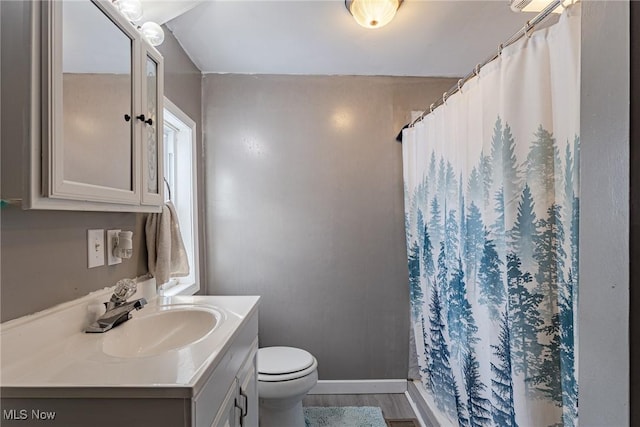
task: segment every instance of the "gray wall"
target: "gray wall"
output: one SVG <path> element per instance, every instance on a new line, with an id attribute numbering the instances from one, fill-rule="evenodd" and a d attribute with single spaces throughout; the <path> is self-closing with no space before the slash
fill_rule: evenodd
<path id="1" fill-rule="evenodd" d="M 404 219 L 401 146 L 393 139 L 410 117 L 410 111 L 424 108 L 453 84 L 453 79 L 355 77 L 204 75 L 203 93 L 206 157 L 209 292 L 217 294 L 257 294 L 262 296 L 260 311 L 260 346 L 289 345 L 307 349 L 318 358 L 320 379 L 406 378 L 409 344 L 409 307 Z"/>
<path id="2" fill-rule="evenodd" d="M 22 211 L 19 206 L 9 206 L 0 210 L 0 281 L 0 322 L 41 310 L 84 295 L 94 290 L 113 285 L 120 278 L 137 276 L 146 273 L 146 250 L 143 244 L 144 214 L 52 211 Z M 30 2 L 0 2 L 2 57 L 1 66 L 2 106 L 1 149 L 2 179 L 0 186 L 2 198 L 21 197 L 28 139 L 29 107 L 29 58 L 26 46 L 30 46 Z M 168 94 L 180 93 L 171 98 L 176 104 L 199 121 L 200 116 L 200 87 L 201 77 L 195 66 L 186 63 L 181 47 L 171 41 L 171 35 L 164 51 L 167 74 L 165 84 Z M 86 232 L 92 228 L 118 228 L 134 230 L 134 256 L 120 265 L 87 269 Z"/>
<path id="3" fill-rule="evenodd" d="M 578 351 L 580 426 L 607 426 L 616 427 L 629 425 L 629 239 L 629 49 L 630 37 L 628 1 L 588 1 L 582 3 L 581 102 L 581 148 L 580 291 L 578 315 L 579 329 L 579 347 Z"/>

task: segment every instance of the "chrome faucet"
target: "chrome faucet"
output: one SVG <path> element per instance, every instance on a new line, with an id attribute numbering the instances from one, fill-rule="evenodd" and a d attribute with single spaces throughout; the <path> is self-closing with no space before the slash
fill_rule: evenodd
<path id="1" fill-rule="evenodd" d="M 104 303 L 106 308 L 106 312 L 100 316 L 97 320 L 86 328 L 84 332 L 91 333 L 103 333 L 130 319 L 132 310 L 139 310 L 148 303 L 145 298 L 142 298 L 127 302 L 126 300 L 136 292 L 137 287 L 135 282 L 130 279 L 124 279 L 117 282 L 114 292 L 109 301 Z"/>

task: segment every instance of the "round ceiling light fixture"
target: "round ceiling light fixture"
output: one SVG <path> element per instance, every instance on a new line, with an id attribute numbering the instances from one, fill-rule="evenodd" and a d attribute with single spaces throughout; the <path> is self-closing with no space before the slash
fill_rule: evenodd
<path id="1" fill-rule="evenodd" d="M 164 40 L 164 32 L 160 25 L 152 21 L 146 22 L 141 26 L 135 23 L 141 20 L 143 15 L 142 0 L 111 0 L 112 3 L 125 18 L 136 27 L 136 28 L 152 46 L 159 46 Z"/>
<path id="2" fill-rule="evenodd" d="M 358 24 L 366 28 L 374 29 L 382 27 L 389 23 L 394 17 L 403 0 L 345 0 L 345 5 Z"/>
<path id="3" fill-rule="evenodd" d="M 120 12 L 130 21 L 133 22 L 140 20 L 142 18 L 143 12 L 142 4 L 140 0 L 117 0 L 115 3 Z"/>
<path id="4" fill-rule="evenodd" d="M 147 41 L 153 46 L 158 46 L 163 43 L 164 39 L 164 32 L 161 26 L 154 22 L 150 21 L 145 23 L 140 27 L 140 31 Z"/>

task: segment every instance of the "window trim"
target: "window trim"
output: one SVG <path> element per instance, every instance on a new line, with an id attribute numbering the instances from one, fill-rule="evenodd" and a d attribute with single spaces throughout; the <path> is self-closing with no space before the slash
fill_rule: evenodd
<path id="1" fill-rule="evenodd" d="M 197 123 L 166 97 L 164 97 L 164 109 L 185 125 L 191 132 L 191 172 L 192 204 L 191 209 L 192 215 L 193 237 L 193 265 L 190 266 L 193 272 L 193 282 L 189 281 L 182 282 L 172 279 L 160 289 L 158 289 L 159 295 L 167 296 L 184 295 L 194 295 L 201 289 L 200 280 L 200 255 L 198 201 L 198 192 L 197 135 Z M 164 114 L 165 122 L 170 119 L 169 114 Z M 164 195 L 168 198 L 168 193 Z M 163 154 L 166 154 L 166 148 Z M 172 123 L 170 126 L 175 127 Z"/>

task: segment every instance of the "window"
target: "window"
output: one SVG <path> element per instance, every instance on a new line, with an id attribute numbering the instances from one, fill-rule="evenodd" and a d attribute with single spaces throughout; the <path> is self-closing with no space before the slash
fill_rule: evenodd
<path id="1" fill-rule="evenodd" d="M 164 102 L 164 167 L 166 184 L 165 198 L 172 201 L 175 206 L 182 236 L 189 261 L 190 271 L 189 276 L 173 278 L 168 282 L 160 287 L 160 294 L 165 295 L 193 295 L 200 289 L 199 280 L 199 259 L 197 208 L 196 127 L 196 123 L 165 97 Z"/>

